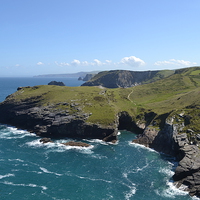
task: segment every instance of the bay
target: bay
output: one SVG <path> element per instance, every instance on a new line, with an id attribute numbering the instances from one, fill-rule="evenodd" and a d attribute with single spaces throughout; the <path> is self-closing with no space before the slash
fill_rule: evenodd
<path id="1" fill-rule="evenodd" d="M 126 131 L 120 131 L 119 140 L 117 144 L 106 143 L 99 140 L 80 140 L 82 141 L 91 144 L 91 148 L 66 147 L 60 143 L 70 141 L 69 137 L 61 140 L 56 140 L 51 144 L 42 144 L 39 142 L 40 138 L 24 130 L 19 130 L 14 127 L 1 124 L 0 129 L 0 199 L 12 200 L 15 199 L 26 200 L 24 199 L 45 200 L 86 200 L 90 199 L 105 200 L 113 199 L 118 200 L 142 200 L 146 199 L 155 200 L 169 200 L 173 199 L 180 200 L 190 200 L 195 198 L 190 197 L 187 193 L 177 189 L 174 187 L 171 178 L 177 164 L 174 158 L 160 154 L 152 150 L 139 145 L 130 143 L 137 135 Z M 31 86 L 45 84 L 53 80 L 51 78 L 0 78 L 0 101 L 4 100 L 6 96 L 16 91 L 17 87 L 22 86 Z M 60 78 L 55 81 L 62 81 L 68 86 L 79 86 L 83 83 L 74 78 Z"/>

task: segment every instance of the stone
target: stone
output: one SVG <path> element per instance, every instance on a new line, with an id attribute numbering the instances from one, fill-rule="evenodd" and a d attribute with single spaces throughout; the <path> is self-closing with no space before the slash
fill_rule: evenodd
<path id="1" fill-rule="evenodd" d="M 44 138 L 40 139 L 40 142 L 43 143 L 49 143 L 49 142 L 53 143 L 54 142 L 50 139 L 52 138 Z"/>
<path id="2" fill-rule="evenodd" d="M 70 142 L 62 143 L 63 145 L 70 146 L 84 147 L 89 147 L 92 145 L 85 143 L 81 142 L 77 142 L 71 141 Z"/>

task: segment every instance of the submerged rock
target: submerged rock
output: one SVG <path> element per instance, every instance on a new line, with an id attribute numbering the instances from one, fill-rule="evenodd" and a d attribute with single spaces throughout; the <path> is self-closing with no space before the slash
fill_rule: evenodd
<path id="1" fill-rule="evenodd" d="M 63 145 L 70 146 L 84 147 L 90 147 L 91 145 L 83 142 L 79 142 L 69 141 L 71 142 L 62 143 Z"/>

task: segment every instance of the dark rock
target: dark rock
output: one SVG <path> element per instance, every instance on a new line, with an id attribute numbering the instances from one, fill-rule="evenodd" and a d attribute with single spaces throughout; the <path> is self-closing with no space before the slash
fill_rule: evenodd
<path id="1" fill-rule="evenodd" d="M 85 147 L 90 147 L 91 145 L 86 143 L 80 142 L 79 142 L 69 141 L 71 142 L 61 143 L 67 146 L 72 146 Z"/>
<path id="2" fill-rule="evenodd" d="M 138 71 L 118 70 L 113 70 L 105 72 L 101 72 L 96 75 L 91 79 L 83 84 L 81 85 L 84 86 L 101 86 L 109 88 L 116 88 L 120 87 L 125 88 L 134 86 L 142 83 L 146 81 L 151 82 L 156 81 L 152 78 L 155 77 L 160 72 L 158 71 L 142 71 L 144 72 Z M 171 71 L 171 74 L 175 73 L 173 72 L 175 71 Z M 160 78 L 164 78 L 160 76 L 159 76 Z M 158 80 L 158 76 L 157 78 L 156 80 Z"/>
<path id="3" fill-rule="evenodd" d="M 60 86 L 64 86 L 66 85 L 62 82 L 52 81 L 47 84 L 49 85 L 55 85 Z"/>
<path id="4" fill-rule="evenodd" d="M 104 142 L 109 142 L 116 143 L 117 141 L 117 134 L 115 133 L 112 134 L 104 138 L 103 139 Z"/>
<path id="5" fill-rule="evenodd" d="M 52 138 L 44 138 L 40 139 L 40 142 L 43 143 L 49 143 L 49 142 L 53 143 L 54 142 L 50 139 Z"/>

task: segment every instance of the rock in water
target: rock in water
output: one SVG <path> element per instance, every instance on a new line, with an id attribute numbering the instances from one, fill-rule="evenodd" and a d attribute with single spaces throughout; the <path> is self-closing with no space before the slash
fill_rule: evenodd
<path id="1" fill-rule="evenodd" d="M 64 86 L 66 85 L 62 82 L 52 81 L 47 84 L 49 85 L 55 85 L 60 86 Z"/>
<path id="2" fill-rule="evenodd" d="M 53 143 L 53 141 L 49 138 L 44 138 L 40 139 L 40 142 L 44 144 L 45 143 L 49 143 L 49 142 Z"/>
<path id="3" fill-rule="evenodd" d="M 61 143 L 67 146 L 72 146 L 85 147 L 90 147 L 91 145 L 83 142 L 79 142 L 69 141 L 71 142 Z"/>

